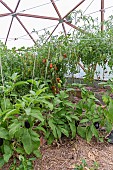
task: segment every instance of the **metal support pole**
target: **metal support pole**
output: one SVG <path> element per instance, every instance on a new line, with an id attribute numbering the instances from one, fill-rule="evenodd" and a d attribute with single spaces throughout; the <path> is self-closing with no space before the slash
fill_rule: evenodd
<path id="1" fill-rule="evenodd" d="M 59 22 L 54 29 L 46 40 L 45 43 L 48 41 L 51 36 L 55 31 L 59 25 Z"/>
<path id="2" fill-rule="evenodd" d="M 55 20 L 59 21 L 59 18 L 52 17 L 44 16 L 37 15 L 29 14 L 20 13 L 16 13 L 17 16 L 21 16 L 28 17 L 37 18 L 44 19 Z"/>
<path id="3" fill-rule="evenodd" d="M 5 46 L 6 45 L 9 35 L 12 25 L 14 17 L 13 15 L 11 21 L 9 28 L 5 42 Z M 15 13 L 18 7 L 21 0 L 18 0 L 18 2 L 14 11 L 14 13 Z"/>
<path id="4" fill-rule="evenodd" d="M 77 4 L 74 8 L 67 13 L 62 19 L 66 18 L 70 13 L 74 11 L 77 7 L 81 5 L 85 0 L 82 0 L 81 2 Z"/>
<path id="5" fill-rule="evenodd" d="M 61 14 L 60 13 L 54 1 L 55 0 L 51 0 L 53 6 L 55 10 L 58 15 L 60 20 L 62 20 Z M 65 34 L 66 36 L 66 30 L 63 22 L 62 21 L 62 26 Z"/>
<path id="6" fill-rule="evenodd" d="M 101 0 L 101 31 L 105 30 L 104 29 L 104 23 L 103 25 L 104 19 L 104 11 L 105 13 L 104 8 L 104 0 Z"/>

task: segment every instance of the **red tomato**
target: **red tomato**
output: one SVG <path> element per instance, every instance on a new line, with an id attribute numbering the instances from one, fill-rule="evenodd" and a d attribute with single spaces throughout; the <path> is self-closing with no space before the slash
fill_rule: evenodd
<path id="1" fill-rule="evenodd" d="M 53 64 L 51 62 L 50 64 L 50 68 L 53 68 Z"/>
<path id="2" fill-rule="evenodd" d="M 60 78 L 56 78 L 57 82 L 61 81 L 60 80 Z"/>
<path id="3" fill-rule="evenodd" d="M 63 57 L 66 58 L 67 58 L 67 54 L 63 54 Z"/>
<path id="4" fill-rule="evenodd" d="M 46 63 L 46 59 L 43 59 L 42 62 L 45 63 Z"/>

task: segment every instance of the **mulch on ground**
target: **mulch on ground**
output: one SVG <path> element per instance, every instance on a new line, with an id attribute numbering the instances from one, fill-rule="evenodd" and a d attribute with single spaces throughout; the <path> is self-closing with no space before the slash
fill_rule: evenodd
<path id="1" fill-rule="evenodd" d="M 37 159 L 34 163 L 34 170 L 74 170 L 76 164 L 80 165 L 81 161 L 84 159 L 85 159 L 89 167 L 93 166 L 94 162 L 97 162 L 99 165 L 99 170 L 113 170 L 113 145 L 111 145 L 105 142 L 104 143 L 100 143 L 94 140 L 90 143 L 88 143 L 84 140 L 78 136 L 77 136 L 75 140 L 66 140 L 63 145 L 57 146 L 50 146 L 50 147 L 46 145 L 41 148 L 42 155 L 42 159 Z"/>

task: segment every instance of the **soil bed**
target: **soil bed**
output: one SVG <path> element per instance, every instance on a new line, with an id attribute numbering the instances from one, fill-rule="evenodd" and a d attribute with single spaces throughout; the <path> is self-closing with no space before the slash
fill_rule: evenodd
<path id="1" fill-rule="evenodd" d="M 41 148 L 42 155 L 42 159 L 34 161 L 34 170 L 74 170 L 76 164 L 80 165 L 81 161 L 81 160 L 85 159 L 89 167 L 93 166 L 94 162 L 97 162 L 99 165 L 99 170 L 113 170 L 113 156 L 112 158 L 113 152 L 113 146 L 105 142 L 103 143 L 98 143 L 98 142 L 94 140 L 89 144 L 84 140 L 78 136 L 77 135 L 76 140 L 70 141 L 72 140 L 67 140 L 60 146 L 59 147 L 51 146 L 50 147 L 46 146 L 46 145 Z"/>

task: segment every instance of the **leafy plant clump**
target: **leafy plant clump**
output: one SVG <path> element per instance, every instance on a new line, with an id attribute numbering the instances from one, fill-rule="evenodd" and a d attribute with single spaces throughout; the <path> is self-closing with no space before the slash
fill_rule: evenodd
<path id="1" fill-rule="evenodd" d="M 15 77 L 15 81 L 13 80 L 4 84 L 4 89 L 1 85 L 1 91 L 4 90 L 1 94 L 1 100 L 0 107 L 1 105 L 0 116 L 0 151 L 2 155 L 0 159 L 0 166 L 3 166 L 3 164 L 8 162 L 11 157 L 16 153 L 18 156 L 21 155 L 26 159 L 26 156 L 32 154 L 37 157 L 41 157 L 40 151 L 41 137 L 44 137 L 48 144 L 51 144 L 54 140 L 61 141 L 62 137 L 64 136 L 72 138 L 72 139 L 76 137 L 76 134 L 78 134 L 89 142 L 94 136 L 98 139 L 102 141 L 102 136 L 100 136 L 97 125 L 102 125 L 108 123 L 111 125 L 109 114 L 104 114 L 106 113 L 101 106 L 97 106 L 95 102 L 97 100 L 92 92 L 87 91 L 83 86 L 82 91 L 82 98 L 79 102 L 75 104 L 69 101 L 69 95 L 68 95 L 70 91 L 74 90 L 74 88 L 67 88 L 59 92 L 59 94 L 55 95 L 49 90 L 49 86 L 42 81 L 38 80 L 33 80 L 33 79 L 22 82 L 18 82 L 15 76 L 19 77 L 16 73 L 14 77 L 12 74 L 13 79 Z M 15 89 L 17 86 L 22 86 L 30 84 L 29 92 L 20 97 Z M 104 95 L 103 97 L 104 101 L 105 99 Z M 6 86 L 9 84 L 11 86 Z"/>

